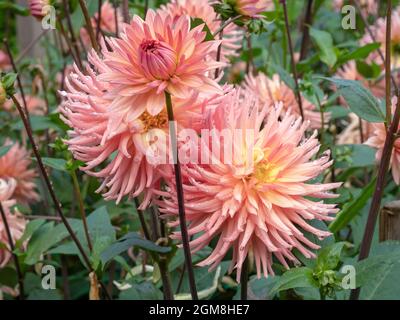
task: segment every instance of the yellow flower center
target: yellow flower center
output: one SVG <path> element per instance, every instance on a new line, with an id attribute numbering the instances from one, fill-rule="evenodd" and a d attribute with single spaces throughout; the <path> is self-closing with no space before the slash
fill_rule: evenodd
<path id="1" fill-rule="evenodd" d="M 253 175 L 259 182 L 266 183 L 270 183 L 275 182 L 281 170 L 279 166 L 275 163 L 268 161 L 268 149 L 264 150 L 264 151 L 258 148 L 255 148 L 253 155 L 254 160 L 255 164 Z"/>
<path id="2" fill-rule="evenodd" d="M 260 182 L 266 183 L 270 183 L 275 182 L 280 171 L 280 169 L 276 164 L 267 162 L 265 159 L 264 161 L 256 165 L 254 172 L 254 177 Z"/>

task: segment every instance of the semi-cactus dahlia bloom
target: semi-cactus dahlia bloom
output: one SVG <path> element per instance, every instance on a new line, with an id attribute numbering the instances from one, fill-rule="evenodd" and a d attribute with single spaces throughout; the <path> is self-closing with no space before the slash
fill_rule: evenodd
<path id="1" fill-rule="evenodd" d="M 70 73 L 65 82 L 66 92 L 60 92 L 65 97 L 60 109 L 64 120 L 72 129 L 69 133 L 70 138 L 67 142 L 75 158 L 85 162 L 86 166 L 80 169 L 91 175 L 104 180 L 97 192 L 104 192 L 105 200 L 115 200 L 119 201 L 125 196 L 135 197 L 144 192 L 144 198 L 141 208 L 145 208 L 150 202 L 152 195 L 151 189 L 159 182 L 160 176 L 159 171 L 168 161 L 157 163 L 157 156 L 162 157 L 165 150 L 165 146 L 157 144 L 155 140 L 164 137 L 164 141 L 168 141 L 168 122 L 167 115 L 165 110 L 154 116 L 144 110 L 135 110 L 135 97 L 130 98 L 134 101 L 132 105 L 114 104 L 113 97 L 108 95 L 111 87 L 110 83 L 98 80 L 94 70 L 88 67 L 86 76 L 75 65 L 75 71 Z M 199 129 L 202 124 L 204 106 L 208 104 L 213 95 L 206 98 L 199 97 L 199 94 L 195 93 L 188 99 L 173 98 L 175 117 L 179 127 Z M 97 56 L 91 55 L 88 61 L 93 65 L 102 67 Z"/>
<path id="2" fill-rule="evenodd" d="M 12 198 L 21 204 L 27 204 L 39 200 L 39 196 L 35 190 L 35 184 L 34 180 L 37 175 L 33 169 L 29 169 L 31 162 L 28 151 L 17 143 L 14 143 L 7 153 L 0 158 L 0 179 L 15 179 L 16 185 Z M 5 145 L 9 145 L 13 142 L 6 141 Z"/>
<path id="3" fill-rule="evenodd" d="M 280 80 L 279 75 L 275 74 L 270 80 L 264 73 L 260 73 L 256 76 L 250 75 L 246 76 L 244 88 L 259 97 L 261 103 L 267 105 L 268 109 L 274 107 L 276 104 L 281 102 L 283 106 L 283 112 L 290 110 L 296 115 L 300 115 L 300 111 L 295 93 L 285 84 Z M 321 115 L 315 105 L 303 98 L 302 99 L 302 103 L 305 120 L 309 120 L 311 128 L 316 129 L 321 128 Z M 330 116 L 329 113 L 325 113 L 324 116 L 325 121 L 328 121 Z"/>
<path id="4" fill-rule="evenodd" d="M 365 143 L 365 144 L 377 149 L 376 157 L 377 161 L 381 160 L 387 133 L 384 123 L 373 123 L 372 126 L 374 130 L 372 135 Z M 391 165 L 392 175 L 395 182 L 398 186 L 400 183 L 400 140 L 398 137 L 395 141 L 392 154 L 391 161 Z M 392 105 L 393 113 L 397 102 L 397 98 L 392 98 Z M 400 131 L 400 125 L 399 128 Z"/>
<path id="5" fill-rule="evenodd" d="M 14 189 L 16 188 L 16 181 L 13 179 L 0 179 L 0 201 L 2 205 L 10 230 L 14 242 L 14 244 L 16 240 L 20 239 L 24 232 L 26 224 L 26 222 L 21 214 L 16 210 L 12 210 L 15 212 L 12 212 L 11 207 L 15 205 L 16 201 L 11 199 L 14 193 Z M 8 238 L 3 220 L 0 217 L 0 243 L 6 246 L 7 249 L 0 247 L 0 269 L 4 267 L 10 261 L 11 255 Z"/>
<path id="6" fill-rule="evenodd" d="M 233 249 L 231 269 L 236 268 L 238 281 L 246 256 L 254 257 L 258 276 L 272 274 L 272 257 L 276 257 L 285 267 L 289 267 L 287 261 L 299 262 L 292 252 L 296 248 L 308 259 L 316 256 L 310 249 L 316 249 L 320 247 L 307 239 L 303 232 L 309 232 L 320 238 L 326 237 L 330 233 L 313 228 L 307 221 L 315 220 L 333 220 L 329 215 L 337 212 L 335 204 L 325 204 L 317 199 L 336 197 L 329 190 L 339 187 L 340 183 L 322 184 L 309 182 L 332 165 L 328 152 L 313 160 L 320 147 L 317 138 L 317 132 L 308 138 L 303 138 L 308 124 L 288 113 L 282 114 L 281 106 L 276 109 L 263 107 L 249 95 L 243 98 L 241 92 L 234 92 L 227 96 L 209 117 L 209 129 L 226 130 L 232 134 L 233 154 L 232 161 L 225 161 L 224 144 L 215 136 L 221 148 L 208 148 L 209 143 L 199 142 L 202 154 L 208 153 L 213 161 L 209 165 L 190 163 L 182 166 L 184 182 L 185 204 L 189 235 L 194 237 L 190 243 L 191 249 L 195 252 L 208 245 L 212 239 L 219 237 L 214 252 L 198 265 L 216 267 L 232 247 Z M 177 217 L 178 211 L 174 180 L 170 178 L 168 190 L 158 192 L 165 199 L 157 201 L 161 211 L 167 217 Z M 175 232 L 174 237 L 179 238 L 181 233 Z M 238 128 L 242 134 L 233 134 Z M 174 221 L 171 226 L 178 225 L 178 221 Z M 248 130 L 254 134 L 244 134 Z"/>
<path id="7" fill-rule="evenodd" d="M 50 1 L 51 0 L 29 0 L 29 8 L 32 16 L 38 19 L 42 19 L 46 14 L 44 8 L 49 5 Z"/>
<path id="8" fill-rule="evenodd" d="M 160 10 L 165 11 L 172 15 L 176 19 L 183 15 L 188 15 L 192 18 L 200 18 L 205 22 L 212 33 L 215 33 L 223 25 L 223 20 L 215 13 L 213 8 L 208 0 L 173 0 L 166 5 L 162 6 Z M 241 47 L 241 43 L 243 39 L 243 32 L 234 24 L 230 24 L 224 28 L 223 33 L 222 42 L 221 61 L 227 61 L 229 57 L 237 56 L 236 51 Z M 217 52 L 215 52 L 212 57 L 216 57 Z"/>
<path id="9" fill-rule="evenodd" d="M 115 10 L 111 3 L 108 1 L 104 1 L 101 8 L 101 14 L 100 29 L 105 35 L 110 34 L 115 35 L 118 27 L 118 31 L 122 30 L 123 18 L 120 9 Z M 88 32 L 86 28 L 81 28 L 80 34 L 83 43 L 87 48 L 91 47 L 91 43 L 90 38 Z M 99 17 L 97 11 L 92 19 L 91 18 L 93 28 L 96 32 L 98 24 Z"/>
<path id="10" fill-rule="evenodd" d="M 111 84 L 106 98 L 112 100 L 111 111 L 125 110 L 129 113 L 129 117 L 136 117 L 146 111 L 153 117 L 165 109 L 165 98 L 164 91 L 168 91 L 173 96 L 184 99 L 189 97 L 194 92 L 223 93 L 217 82 L 208 77 L 208 71 L 225 65 L 210 58 L 210 53 L 215 52 L 221 41 L 204 41 L 207 33 L 203 31 L 204 24 L 190 30 L 190 16 L 182 16 L 177 19 L 166 13 L 149 10 L 144 22 L 139 16 L 135 16 L 129 25 L 125 25 L 119 39 L 113 38 L 107 39 L 110 51 L 104 42 L 102 46 L 103 60 L 97 59 L 95 67 L 97 68 L 97 79 Z"/>

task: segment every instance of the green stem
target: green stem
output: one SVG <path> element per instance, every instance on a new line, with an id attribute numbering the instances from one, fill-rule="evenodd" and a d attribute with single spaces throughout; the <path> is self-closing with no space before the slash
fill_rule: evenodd
<path id="1" fill-rule="evenodd" d="M 72 170 L 70 173 L 73 181 L 73 185 L 74 189 L 78 202 L 79 210 L 83 223 L 83 224 L 85 235 L 88 245 L 90 252 L 92 252 L 93 248 L 89 232 L 86 215 L 85 213 L 84 204 L 83 200 L 78 181 L 76 173 L 76 170 Z"/>

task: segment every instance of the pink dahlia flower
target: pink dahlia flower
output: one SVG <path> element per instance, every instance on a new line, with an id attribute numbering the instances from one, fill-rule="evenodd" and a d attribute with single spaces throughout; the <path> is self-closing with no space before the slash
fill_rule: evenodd
<path id="1" fill-rule="evenodd" d="M 28 151 L 17 143 L 15 142 L 8 152 L 0 158 L 0 179 L 14 179 L 16 183 L 16 187 L 12 196 L 18 203 L 25 204 L 31 203 L 40 199 L 35 189 L 35 184 L 34 180 L 37 176 L 36 172 L 32 169 L 29 169 L 31 162 Z M 13 142 L 6 141 L 5 145 L 9 145 Z"/>
<path id="2" fill-rule="evenodd" d="M 273 8 L 273 1 L 271 0 L 236 0 L 232 2 L 234 2 L 234 6 L 237 12 L 242 15 L 244 16 L 253 17 L 258 17 L 260 14 Z"/>
<path id="3" fill-rule="evenodd" d="M 117 27 L 119 32 L 122 29 L 123 19 L 120 8 L 115 11 L 113 5 L 109 1 L 105 1 L 102 5 L 101 10 L 101 14 L 100 29 L 102 33 L 115 35 L 117 32 Z M 91 43 L 90 38 L 88 32 L 86 28 L 81 28 L 80 33 L 82 41 L 86 48 L 91 48 Z M 93 28 L 96 32 L 98 24 L 99 17 L 97 11 L 92 19 L 91 18 Z"/>
<path id="4" fill-rule="evenodd" d="M 381 48 L 384 53 L 384 48 L 386 40 L 385 36 L 386 32 L 386 18 L 381 17 L 377 19 L 375 23 L 371 28 L 371 30 L 374 35 L 376 41 L 381 43 Z M 393 45 L 400 43 L 400 7 L 393 10 L 392 15 L 391 24 L 392 22 L 391 29 L 391 40 Z M 365 44 L 373 42 L 369 33 L 370 32 L 366 32 L 364 36 L 361 40 L 362 43 Z"/>
<path id="5" fill-rule="evenodd" d="M 42 19 L 47 13 L 46 12 L 45 7 L 48 6 L 50 1 L 48 0 L 28 0 L 29 6 L 30 11 L 32 16 L 38 19 Z"/>
<path id="6" fill-rule="evenodd" d="M 16 187 L 16 181 L 13 179 L 4 180 L 6 179 L 0 179 L 0 201 L 2 205 L 9 226 L 13 241 L 20 239 L 24 232 L 26 224 L 26 222 L 21 214 L 16 210 L 12 213 L 11 207 L 15 205 L 15 200 L 10 200 L 10 197 L 14 194 L 14 190 Z M 0 269 L 4 267 L 8 263 L 12 256 L 10 251 L 9 242 L 8 236 L 2 219 L 0 217 L 0 243 L 6 246 L 7 249 L 0 247 Z"/>
<path id="7" fill-rule="evenodd" d="M 161 7 L 160 11 L 166 11 L 176 19 L 183 15 L 188 15 L 192 18 L 200 18 L 205 22 L 212 33 L 215 33 L 222 26 L 223 22 L 219 16 L 215 12 L 213 8 L 208 0 L 172 0 L 171 2 Z M 243 31 L 238 28 L 235 24 L 231 24 L 223 29 L 221 60 L 223 61 L 227 61 L 229 57 L 236 56 L 238 55 L 236 51 L 241 48 L 241 44 L 243 39 Z M 213 53 L 213 57 L 216 57 L 217 51 Z"/>
<path id="8" fill-rule="evenodd" d="M 0 50 L 0 71 L 3 71 L 8 69 L 11 67 L 11 63 L 8 54 L 7 55 L 4 51 Z"/>
<path id="9" fill-rule="evenodd" d="M 132 104 L 126 105 L 119 102 L 115 103 L 115 98 L 109 94 L 113 84 L 98 80 L 94 70 L 88 67 L 86 76 L 75 66 L 75 70 L 65 81 L 66 92 L 60 92 L 65 97 L 60 109 L 64 120 L 72 129 L 69 133 L 70 138 L 67 142 L 71 151 L 76 159 L 83 161 L 86 165 L 81 169 L 90 175 L 97 177 L 103 180 L 98 192 L 103 192 L 106 200 L 115 200 L 120 201 L 124 196 L 135 197 L 144 192 L 144 198 L 141 208 L 145 208 L 150 202 L 152 197 L 152 189 L 158 184 L 161 177 L 160 173 L 168 161 L 157 161 L 157 156 L 161 157 L 167 152 L 162 144 L 157 144 L 157 138 L 161 141 L 168 141 L 168 121 L 165 109 L 153 116 L 145 110 L 136 108 L 135 101 L 140 98 L 132 97 Z M 173 105 L 177 123 L 179 127 L 192 128 L 201 128 L 204 108 L 210 98 L 202 98 L 196 93 L 187 99 L 173 98 Z M 97 55 L 90 55 L 89 62 L 103 70 Z"/>
<path id="10" fill-rule="evenodd" d="M 218 148 L 207 148 L 208 142 L 198 142 L 202 154 L 209 154 L 212 160 L 209 165 L 192 163 L 182 166 L 184 184 L 186 215 L 189 235 L 193 237 L 190 244 L 193 253 L 207 246 L 215 238 L 219 238 L 216 246 L 210 256 L 198 264 L 202 266 L 210 265 L 216 268 L 231 247 L 233 251 L 231 270 L 236 267 L 238 281 L 246 256 L 254 258 L 258 276 L 272 274 L 272 257 L 274 256 L 288 269 L 287 260 L 299 263 L 292 251 L 296 248 L 308 259 L 316 256 L 310 249 L 316 249 L 320 247 L 307 239 L 303 232 L 309 232 L 320 238 L 328 236 L 329 232 L 319 230 L 311 226 L 307 221 L 316 220 L 333 220 L 328 216 L 338 211 L 333 204 L 325 204 L 321 201 L 311 200 L 335 197 L 329 190 L 339 187 L 340 183 L 330 184 L 311 183 L 311 181 L 332 165 L 327 151 L 320 159 L 312 160 L 319 150 L 319 145 L 316 132 L 308 138 L 303 138 L 308 125 L 293 115 L 287 113 L 282 115 L 281 105 L 278 109 L 262 107 L 249 94 L 243 98 L 241 92 L 233 92 L 227 96 L 209 116 L 209 129 L 224 130 L 224 143 L 220 142 L 221 136 L 212 134 L 212 138 L 220 143 Z M 159 191 L 159 195 L 164 196 L 164 200 L 157 201 L 161 211 L 167 217 L 178 217 L 178 206 L 173 179 L 169 179 L 169 188 L 165 191 Z M 233 153 L 232 161 L 228 161 L 224 150 L 228 131 L 232 137 Z M 173 237 L 179 239 L 180 233 L 176 232 Z M 178 226 L 178 221 L 174 221 L 171 226 Z"/>
<path id="11" fill-rule="evenodd" d="M 375 42 L 379 42 L 381 44 L 380 49 L 385 52 L 386 41 L 385 37 L 386 31 L 386 18 L 378 18 L 375 23 L 370 29 L 374 37 L 371 37 L 370 32 L 365 32 L 365 34 L 360 41 L 361 45 L 364 45 Z M 391 39 L 391 43 L 392 47 L 397 47 L 400 43 L 400 7 L 398 7 L 392 12 Z M 374 62 L 380 65 L 383 72 L 384 68 L 384 64 L 377 51 L 373 51 L 369 56 L 366 61 L 370 63 Z M 392 53 L 391 63 L 392 61 L 392 68 L 398 68 L 400 65 L 399 56 L 395 49 Z"/>
<path id="12" fill-rule="evenodd" d="M 262 105 L 266 104 L 268 108 L 273 108 L 276 104 L 281 102 L 283 106 L 283 112 L 290 110 L 296 115 L 300 116 L 300 111 L 295 93 L 285 84 L 280 80 L 279 75 L 275 74 L 270 80 L 264 73 L 260 73 L 256 76 L 250 75 L 246 75 L 244 87 L 259 98 Z M 321 115 L 314 104 L 303 98 L 302 99 L 302 103 L 305 119 L 310 121 L 312 129 L 317 129 L 321 127 Z M 324 117 L 325 121 L 329 121 L 330 113 L 325 113 Z"/>
<path id="13" fill-rule="evenodd" d="M 34 115 L 44 115 L 46 111 L 46 106 L 44 101 L 40 98 L 34 96 L 26 95 L 25 98 L 26 103 L 29 114 Z M 13 111 L 14 103 L 11 99 L 8 99 L 4 105 L 4 109 L 8 111 Z M 22 106 L 23 104 L 22 97 L 18 94 L 17 93 L 16 98 Z"/>
<path id="14" fill-rule="evenodd" d="M 376 157 L 377 161 L 381 160 L 387 133 L 384 123 L 373 123 L 372 125 L 374 129 L 373 135 L 365 142 L 365 144 L 377 149 Z M 398 186 L 400 183 L 400 140 L 398 137 L 395 141 L 394 145 L 391 159 L 391 163 L 392 175 L 395 182 Z M 397 103 L 397 98 L 392 98 L 392 107 L 393 112 Z M 400 125 L 399 128 L 400 131 Z"/>

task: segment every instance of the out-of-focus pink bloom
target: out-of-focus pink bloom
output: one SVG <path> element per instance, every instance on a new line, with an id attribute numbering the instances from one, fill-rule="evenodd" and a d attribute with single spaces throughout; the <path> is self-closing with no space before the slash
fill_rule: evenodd
<path id="1" fill-rule="evenodd" d="M 374 129 L 373 135 L 365 142 L 365 144 L 377 149 L 376 157 L 377 161 L 381 160 L 382 156 L 387 133 L 384 123 L 373 123 L 372 125 Z M 393 178 L 396 184 L 399 185 L 400 183 L 400 140 L 398 137 L 395 141 L 392 154 L 391 161 L 391 166 Z M 393 112 L 397 103 L 397 98 L 392 98 L 392 107 Z"/>
<path id="2" fill-rule="evenodd" d="M 264 73 L 260 73 L 256 76 L 250 75 L 246 76 L 244 87 L 255 95 L 260 99 L 261 103 L 266 105 L 270 108 L 274 107 L 277 103 L 282 102 L 283 106 L 283 111 L 291 110 L 296 115 L 300 115 L 300 111 L 296 97 L 293 91 L 285 84 L 280 80 L 279 75 L 275 74 L 270 80 Z M 302 103 L 305 120 L 309 120 L 313 129 L 321 127 L 321 116 L 315 105 L 302 97 Z M 325 121 L 329 121 L 330 113 L 325 113 L 324 117 Z"/>
<path id="3" fill-rule="evenodd" d="M 386 36 L 386 18 L 381 17 L 377 19 L 374 25 L 370 27 L 371 30 L 374 36 L 374 41 L 381 43 L 381 48 L 384 53 L 384 49 L 386 41 L 385 34 Z M 399 44 L 400 42 L 400 7 L 398 7 L 392 11 L 391 26 L 391 37 L 392 45 Z M 366 32 L 364 36 L 361 40 L 361 44 L 366 44 L 374 42 L 369 32 Z"/>
<path id="4" fill-rule="evenodd" d="M 117 8 L 116 11 L 112 4 L 108 1 L 104 1 L 101 8 L 101 13 L 100 30 L 106 34 L 110 34 L 115 35 L 117 31 L 118 26 L 118 32 L 120 32 L 122 28 L 123 22 L 123 18 L 121 12 L 121 10 Z M 83 27 L 80 31 L 81 38 L 83 43 L 87 48 L 91 48 L 91 43 L 89 35 L 87 29 Z M 91 20 L 92 22 L 92 26 L 95 32 L 97 32 L 97 29 L 99 17 L 97 11 L 94 16 Z"/>
<path id="5" fill-rule="evenodd" d="M 49 0 L 29 0 L 29 8 L 32 16 L 38 19 L 42 19 L 47 13 L 46 12 L 45 7 L 49 5 Z"/>
<path id="6" fill-rule="evenodd" d="M 253 17 L 257 17 L 262 13 L 273 8 L 273 1 L 269 0 L 236 0 L 234 6 L 237 12 L 242 15 L 244 16 Z"/>
<path id="7" fill-rule="evenodd" d="M 246 64 L 244 61 L 240 61 L 235 63 L 229 68 L 227 76 L 228 80 L 228 83 L 234 83 L 238 82 L 241 76 L 241 74 L 245 72 L 246 70 Z"/>
<path id="8" fill-rule="evenodd" d="M 200 18 L 205 22 L 212 33 L 216 33 L 223 23 L 223 22 L 219 16 L 215 12 L 213 8 L 208 0 L 173 0 L 166 5 L 163 5 L 160 10 L 165 11 L 172 15 L 176 19 L 183 15 L 188 15 L 192 18 Z M 241 47 L 241 43 L 243 39 L 243 31 L 238 28 L 235 24 L 230 24 L 224 28 L 222 40 L 221 61 L 227 61 L 229 57 L 237 56 L 238 55 L 236 51 Z M 213 57 L 216 57 L 217 51 L 213 53 Z"/>
<path id="9" fill-rule="evenodd" d="M 358 80 L 356 81 L 364 80 L 363 76 L 359 73 L 356 67 L 356 62 L 353 60 L 350 61 L 341 67 L 342 68 L 338 70 L 336 74 L 339 78 L 350 80 Z"/>
<path id="10" fill-rule="evenodd" d="M 2 205 L 12 237 L 14 244 L 16 240 L 20 239 L 24 232 L 26 224 L 26 222 L 21 214 L 16 210 L 11 211 L 11 207 L 16 204 L 15 200 L 10 199 L 15 193 L 14 191 L 17 186 L 16 180 L 12 179 L 0 179 L 0 201 Z M 12 256 L 10 250 L 8 237 L 3 220 L 0 217 L 0 243 L 4 244 L 8 248 L 6 249 L 0 248 L 0 269 L 4 267 L 9 261 Z"/>
<path id="11" fill-rule="evenodd" d="M 359 5 L 361 9 L 365 14 L 370 15 L 368 14 L 376 15 L 378 11 L 378 1 L 374 0 L 359 0 Z M 346 4 L 344 0 L 334 0 L 333 2 L 333 6 L 337 11 L 341 11 L 342 7 Z M 347 4 L 351 4 L 349 0 Z"/>
<path id="12" fill-rule="evenodd" d="M 8 152 L 0 158 L 0 179 L 15 179 L 16 185 L 12 198 L 21 204 L 27 204 L 39 200 L 39 196 L 35 190 L 35 185 L 34 180 L 37 176 L 36 172 L 32 169 L 29 169 L 31 162 L 28 151 L 17 143 L 14 143 Z M 4 145 L 11 145 L 12 141 L 6 141 Z"/>
<path id="13" fill-rule="evenodd" d="M 333 220 L 329 215 L 337 212 L 335 204 L 325 204 L 321 201 L 310 200 L 336 197 L 328 192 L 341 184 L 316 184 L 308 182 L 319 175 L 332 165 L 328 151 L 319 158 L 312 160 L 319 150 L 319 145 L 316 132 L 308 138 L 303 138 L 308 125 L 292 114 L 282 112 L 282 106 L 275 108 L 262 107 L 257 100 L 250 94 L 243 96 L 241 92 L 231 92 L 209 116 L 209 129 L 214 129 L 209 141 L 218 141 L 219 147 L 215 148 L 207 141 L 200 141 L 198 147 L 202 154 L 208 154 L 212 160 L 211 165 L 191 163 L 182 166 L 184 184 L 185 206 L 189 235 L 193 237 L 190 244 L 193 253 L 202 249 L 217 237 L 218 241 L 211 255 L 198 264 L 202 266 L 210 265 L 216 267 L 232 247 L 233 249 L 231 269 L 236 268 L 238 281 L 246 256 L 254 258 L 258 276 L 272 274 L 272 257 L 274 256 L 288 269 L 287 260 L 300 263 L 291 251 L 296 248 L 308 259 L 316 256 L 311 250 L 320 248 L 305 237 L 304 231 L 310 232 L 320 238 L 326 237 L 330 233 L 313 228 L 306 220 Z M 178 217 L 178 207 L 174 179 L 167 179 L 169 186 L 166 191 L 157 191 L 165 199 L 156 201 L 165 217 Z M 233 149 L 232 161 L 227 161 L 225 150 L 226 136 L 231 136 Z M 174 221 L 171 226 L 178 226 L 180 222 Z M 179 239 L 180 233 L 176 232 L 173 237 Z M 223 130 L 222 136 L 217 134 Z"/>
<path id="14" fill-rule="evenodd" d="M 8 69 L 11 67 L 11 63 L 8 54 L 7 55 L 4 51 L 0 50 L 0 71 L 3 71 Z"/>
<path id="15" fill-rule="evenodd" d="M 365 35 L 361 39 L 359 44 L 364 45 L 376 42 L 380 43 L 380 48 L 382 52 L 385 52 L 386 42 L 385 36 L 386 34 L 386 18 L 378 18 L 373 26 L 369 27 L 373 36 L 373 38 L 369 32 L 365 32 Z M 391 29 L 391 42 L 392 48 L 400 44 L 400 7 L 398 7 L 392 12 Z M 374 51 L 368 56 L 367 61 L 369 63 L 376 63 L 381 66 L 383 72 L 385 66 L 378 52 Z M 392 68 L 396 68 L 400 66 L 399 55 L 393 50 L 391 60 L 392 64 Z"/>
<path id="16" fill-rule="evenodd" d="M 29 114 L 36 115 L 44 115 L 46 111 L 46 106 L 44 100 L 35 96 L 25 95 L 25 99 L 27 107 Z M 6 101 L 4 105 L 4 109 L 11 112 L 13 111 L 14 103 L 11 99 L 10 99 Z M 18 94 L 17 93 L 16 98 L 19 102 L 21 106 L 23 106 L 23 102 L 22 97 Z"/>
<path id="17" fill-rule="evenodd" d="M 67 142 L 75 158 L 85 162 L 86 166 L 80 169 L 91 175 L 104 180 L 97 192 L 104 192 L 104 199 L 121 201 L 124 196 L 135 197 L 144 192 L 144 198 L 140 208 L 144 208 L 150 203 L 152 196 L 152 189 L 157 186 L 161 177 L 159 171 L 165 171 L 166 162 L 157 164 L 157 156 L 162 157 L 166 150 L 161 141 L 168 141 L 168 121 L 165 109 L 153 116 L 146 111 L 135 112 L 135 105 L 113 105 L 113 97 L 108 94 L 112 85 L 108 82 L 98 80 L 94 71 L 88 67 L 86 76 L 75 66 L 75 71 L 67 78 L 65 84 L 67 92 L 62 92 L 64 99 L 60 109 L 64 120 L 72 129 L 69 133 L 70 138 Z M 198 131 L 203 125 L 203 113 L 213 95 L 202 97 L 195 93 L 189 99 L 172 98 L 177 127 L 192 128 Z M 90 61 L 94 66 L 99 66 L 97 61 L 93 55 Z M 156 142 L 160 138 L 160 145 Z"/>

